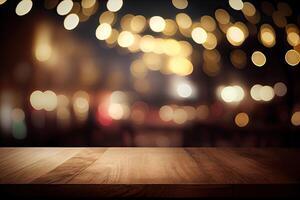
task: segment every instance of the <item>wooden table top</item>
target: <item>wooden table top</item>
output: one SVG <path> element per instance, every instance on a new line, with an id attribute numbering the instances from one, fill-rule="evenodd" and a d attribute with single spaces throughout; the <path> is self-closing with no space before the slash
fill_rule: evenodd
<path id="1" fill-rule="evenodd" d="M 259 148 L 0 148 L 0 192 L 10 195 L 35 197 L 46 196 L 81 196 L 85 197 L 114 196 L 143 196 L 166 197 L 217 197 L 244 196 L 248 197 L 255 196 L 299 196 L 298 188 L 300 181 L 300 149 Z"/>

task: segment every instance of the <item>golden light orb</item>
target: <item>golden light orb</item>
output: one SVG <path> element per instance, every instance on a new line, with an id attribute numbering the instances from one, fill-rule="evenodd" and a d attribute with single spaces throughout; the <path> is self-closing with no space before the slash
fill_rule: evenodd
<path id="1" fill-rule="evenodd" d="M 228 12 L 226 10 L 222 9 L 217 9 L 215 12 L 215 17 L 217 21 L 221 24 L 228 24 L 230 21 L 230 16 Z"/>
<path id="2" fill-rule="evenodd" d="M 123 31 L 119 34 L 118 39 L 118 44 L 122 47 L 127 47 L 131 46 L 134 42 L 134 36 L 131 32 L 127 31 Z"/>
<path id="3" fill-rule="evenodd" d="M 235 102 L 239 102 L 243 100 L 244 96 L 244 91 L 242 87 L 236 85 L 234 86 L 230 86 L 224 87 L 221 91 L 221 96 L 222 100 L 226 102 L 227 103 Z"/>
<path id="4" fill-rule="evenodd" d="M 18 16 L 23 16 L 30 12 L 30 11 L 32 8 L 33 4 L 31 0 L 21 0 L 17 5 L 15 11 Z"/>
<path id="5" fill-rule="evenodd" d="M 179 54 L 181 51 L 181 47 L 179 43 L 179 42 L 174 39 L 166 39 L 163 44 L 163 52 L 168 55 L 170 56 L 174 56 Z"/>
<path id="6" fill-rule="evenodd" d="M 175 21 L 171 19 L 166 19 L 165 21 L 166 25 L 164 31 L 163 29 L 163 34 L 168 35 L 166 36 L 171 36 L 175 34 L 177 31 L 177 25 Z"/>
<path id="7" fill-rule="evenodd" d="M 174 111 L 173 110 L 171 106 L 165 105 L 166 106 L 162 106 L 159 111 L 159 115 L 161 120 L 167 122 L 172 120 L 173 118 Z"/>
<path id="8" fill-rule="evenodd" d="M 274 95 L 274 91 L 272 87 L 270 86 L 264 86 L 262 87 L 261 87 L 259 92 L 260 98 L 261 100 L 266 101 L 271 101 L 274 97 L 275 93 Z"/>
<path id="9" fill-rule="evenodd" d="M 235 46 L 239 46 L 243 43 L 245 39 L 245 35 L 243 31 L 244 30 L 240 30 L 242 29 L 236 26 L 232 26 L 227 30 L 226 35 L 227 39 L 231 44 Z"/>
<path id="10" fill-rule="evenodd" d="M 168 63 L 168 67 L 170 70 L 172 72 L 180 76 L 186 76 L 192 73 L 193 71 L 193 65 L 188 59 L 183 57 L 176 56 L 171 58 L 170 59 Z"/>
<path id="11" fill-rule="evenodd" d="M 249 117 L 247 113 L 243 112 L 240 113 L 239 113 L 235 116 L 235 120 L 234 120 L 236 125 L 239 127 L 243 127 L 247 126 L 247 125 L 249 122 Z"/>
<path id="12" fill-rule="evenodd" d="M 297 46 L 300 42 L 300 38 L 298 33 L 294 32 L 289 32 L 287 35 L 287 39 L 288 43 L 292 46 Z"/>
<path id="13" fill-rule="evenodd" d="M 216 28 L 216 23 L 214 19 L 215 18 L 210 17 L 212 16 L 204 15 L 206 16 L 202 16 L 200 20 L 201 27 L 205 29 L 205 30 L 209 32 L 213 32 Z"/>
<path id="14" fill-rule="evenodd" d="M 264 46 L 269 47 L 269 48 L 274 46 L 276 42 L 276 37 L 274 29 L 268 24 L 263 24 L 260 28 L 260 40 L 261 42 Z"/>
<path id="15" fill-rule="evenodd" d="M 123 4 L 123 0 L 108 0 L 106 5 L 108 10 L 112 12 L 116 12 L 120 10 L 122 8 Z"/>
<path id="16" fill-rule="evenodd" d="M 244 2 L 243 5 L 242 11 L 245 16 L 251 17 L 255 15 L 256 13 L 256 9 L 252 3 L 248 2 Z"/>
<path id="17" fill-rule="evenodd" d="M 162 17 L 158 16 L 154 16 L 150 18 L 149 25 L 152 31 L 157 32 L 162 32 L 164 29 L 166 25 L 165 21 Z"/>
<path id="18" fill-rule="evenodd" d="M 191 27 L 192 26 L 192 22 L 191 18 L 186 14 L 184 13 L 180 13 L 176 15 L 176 22 L 180 28 L 185 29 L 187 29 Z"/>
<path id="19" fill-rule="evenodd" d="M 36 110 L 42 110 L 44 106 L 44 93 L 41 91 L 37 90 L 33 92 L 32 93 L 30 96 L 30 102 L 32 107 Z"/>
<path id="20" fill-rule="evenodd" d="M 260 95 L 260 91 L 263 86 L 259 84 L 257 84 L 253 86 L 250 91 L 250 94 L 253 100 L 254 99 L 256 101 L 260 101 L 262 100 Z"/>
<path id="21" fill-rule="evenodd" d="M 113 12 L 109 11 L 106 11 L 102 13 L 99 18 L 99 23 L 101 24 L 106 23 L 112 25 L 114 22 L 115 18 L 115 14 Z"/>
<path id="22" fill-rule="evenodd" d="M 259 67 L 263 67 L 261 66 L 265 65 L 266 61 L 266 57 L 265 56 L 262 52 L 258 51 L 257 51 L 253 52 L 253 53 L 251 57 L 251 61 L 252 59 L 253 64 Z"/>
<path id="23" fill-rule="evenodd" d="M 0 0 L 0 5 L 4 4 L 7 0 Z"/>
<path id="24" fill-rule="evenodd" d="M 134 16 L 131 21 L 130 23 L 131 31 L 133 31 L 135 33 L 139 33 L 143 31 L 144 31 L 146 24 L 146 19 L 145 17 L 141 15 L 136 15 L 138 16 Z"/>
<path id="25" fill-rule="evenodd" d="M 179 9 L 183 9 L 187 8 L 188 5 L 188 1 L 186 0 L 172 0 L 172 3 L 175 8 Z"/>
<path id="26" fill-rule="evenodd" d="M 73 5 L 73 1 L 71 0 L 65 0 L 61 1 L 57 6 L 57 10 L 56 8 L 58 14 L 61 15 L 67 15 L 72 9 Z"/>
<path id="27" fill-rule="evenodd" d="M 230 7 L 234 9 L 235 10 L 242 10 L 244 5 L 243 1 L 241 0 L 229 0 L 229 3 Z"/>
<path id="28" fill-rule="evenodd" d="M 102 23 L 104 24 L 100 24 L 97 28 L 96 31 L 96 35 L 97 39 L 101 40 L 105 40 L 109 38 L 112 32 L 112 28 L 110 24 L 106 23 Z"/>
<path id="29" fill-rule="evenodd" d="M 155 43 L 154 42 L 155 40 L 153 36 L 151 35 L 146 35 L 142 37 L 140 41 L 140 47 L 141 51 L 145 52 L 149 52 L 153 51 L 155 47 Z"/>
<path id="30" fill-rule="evenodd" d="M 72 30 L 76 28 L 79 23 L 79 18 L 77 14 L 73 13 L 68 15 L 67 15 L 65 19 L 64 20 L 64 25 L 65 29 L 70 30 Z"/>
<path id="31" fill-rule="evenodd" d="M 52 91 L 50 90 L 48 90 L 44 92 L 44 104 L 43 108 L 47 111 L 53 111 L 57 106 L 57 98 L 56 94 Z"/>
<path id="32" fill-rule="evenodd" d="M 291 123 L 295 126 L 300 126 L 300 111 L 296 111 L 298 112 L 294 112 L 291 118 Z"/>
<path id="33" fill-rule="evenodd" d="M 181 108 L 178 108 L 174 110 L 173 119 L 174 122 L 178 124 L 183 124 L 187 121 L 188 117 L 186 112 L 185 110 Z"/>
<path id="34" fill-rule="evenodd" d="M 204 29 L 200 27 L 197 27 L 193 29 L 191 35 L 192 35 L 192 39 L 197 43 L 200 44 L 204 44 L 202 43 L 206 42 L 207 38 L 207 33 Z"/>
<path id="35" fill-rule="evenodd" d="M 290 66 L 294 66 L 298 65 L 300 61 L 300 57 L 299 53 L 295 50 L 291 49 L 292 50 L 288 50 L 285 55 L 285 60 Z"/>
<path id="36" fill-rule="evenodd" d="M 96 4 L 96 0 L 82 0 L 81 2 L 81 6 L 85 9 L 87 9 L 91 8 Z"/>

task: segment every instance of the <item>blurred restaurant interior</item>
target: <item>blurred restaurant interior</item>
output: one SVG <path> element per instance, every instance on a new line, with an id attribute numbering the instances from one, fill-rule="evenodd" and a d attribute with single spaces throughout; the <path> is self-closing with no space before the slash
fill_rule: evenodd
<path id="1" fill-rule="evenodd" d="M 227 146 L 236 147 L 300 147 L 300 34 L 299 30 L 300 14 L 297 1 L 255 0 L 163 0 L 157 1 L 141 0 L 0 0 L 0 146 L 102 146 L 201 147 Z"/>

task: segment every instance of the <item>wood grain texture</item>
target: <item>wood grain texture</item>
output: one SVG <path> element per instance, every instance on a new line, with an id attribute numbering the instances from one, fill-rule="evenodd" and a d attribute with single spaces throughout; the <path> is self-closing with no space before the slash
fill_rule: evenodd
<path id="1" fill-rule="evenodd" d="M 11 196 L 24 197 L 96 197 L 129 196 L 170 197 L 225 197 L 286 196 L 300 196 L 299 188 L 300 178 L 300 149 L 284 149 L 228 148 L 0 148 L 0 192 Z"/>

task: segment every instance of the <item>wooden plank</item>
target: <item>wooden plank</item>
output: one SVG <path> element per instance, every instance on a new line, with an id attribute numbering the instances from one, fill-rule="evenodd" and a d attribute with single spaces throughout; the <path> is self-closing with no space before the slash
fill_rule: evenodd
<path id="1" fill-rule="evenodd" d="M 107 150 L 104 148 L 83 148 L 75 155 L 71 158 L 48 173 L 47 173 L 33 181 L 34 184 L 42 183 L 43 184 L 47 184 L 51 183 L 60 184 L 66 183 L 72 179 L 72 178 L 85 169 L 102 156 L 102 154 Z"/>
<path id="2" fill-rule="evenodd" d="M 93 198 L 102 197 L 131 197 L 216 197 L 286 197 L 290 196 L 299 197 L 300 193 L 298 189 L 300 185 L 300 150 L 286 149 L 224 148 L 19 148 L 15 150 L 7 149 L 0 149 L 1 160 L 0 165 L 0 193 L 11 196 L 24 197 L 89 197 Z"/>
<path id="3" fill-rule="evenodd" d="M 243 177 L 235 171 L 230 168 L 226 167 L 224 167 L 220 160 L 211 154 L 211 152 L 215 150 L 212 148 L 185 148 L 185 149 L 196 162 L 203 173 L 210 177 L 211 181 L 207 183 L 217 183 L 230 184 L 234 184 L 243 183 Z"/>
<path id="4" fill-rule="evenodd" d="M 253 157 L 246 157 L 242 156 L 235 151 L 230 148 L 216 148 L 208 152 L 212 156 L 217 158 L 224 168 L 234 171 L 237 174 L 242 178 L 242 183 L 261 184 L 266 184 L 273 183 L 271 184 L 282 183 L 292 183 L 295 181 L 290 177 L 286 176 L 280 172 L 279 174 L 273 173 L 273 168 L 276 167 L 272 165 L 266 166 L 261 163 Z"/>
<path id="5" fill-rule="evenodd" d="M 11 173 L 4 177 L 0 180 L 0 183 L 17 184 L 24 184 L 32 182 L 35 179 L 47 173 L 55 168 L 73 156 L 78 152 L 81 150 L 79 149 L 72 149 L 56 148 L 54 149 L 50 148 L 52 149 L 47 149 L 47 151 L 42 153 L 43 158 L 36 161 L 18 170 Z"/>
<path id="6" fill-rule="evenodd" d="M 44 158 L 48 158 L 52 156 L 62 150 L 59 148 L 51 148 L 49 151 L 49 148 L 21 148 L 17 151 L 20 152 L 13 157 L 12 157 L 1 163 L 0 168 L 0 182 L 2 183 L 8 180 L 3 178 L 4 177 L 14 173 L 29 165 L 38 161 Z"/>
<path id="7" fill-rule="evenodd" d="M 205 182 L 209 182 L 208 178 L 199 169 L 195 161 L 181 148 L 138 148 L 138 152 L 135 148 L 109 148 L 103 155 L 103 156 L 86 169 L 73 178 L 69 183 L 108 184 L 141 184 L 145 183 L 150 184 L 169 184 L 184 183 L 189 184 L 203 181 Z"/>
<path id="8" fill-rule="evenodd" d="M 7 148 L 6 146 L 5 148 L 1 148 L 0 155 L 0 164 L 8 159 L 10 159 L 10 158 L 15 156 L 17 154 L 21 152 L 16 148 L 10 147 Z"/>

